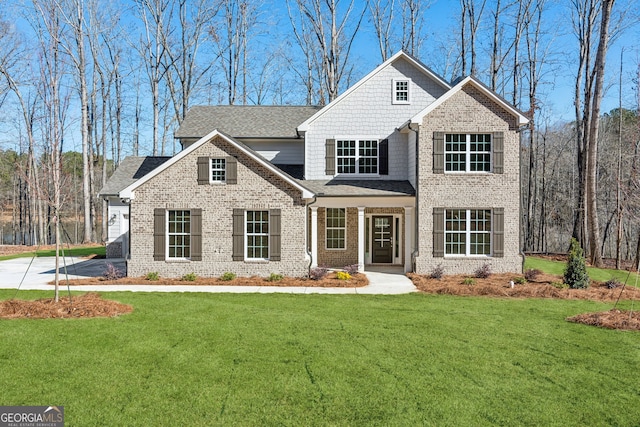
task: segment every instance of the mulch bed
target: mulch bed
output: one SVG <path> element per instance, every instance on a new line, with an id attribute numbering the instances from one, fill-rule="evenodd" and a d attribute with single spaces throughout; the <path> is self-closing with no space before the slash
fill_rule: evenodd
<path id="1" fill-rule="evenodd" d="M 268 281 L 266 278 L 257 276 L 249 277 L 238 277 L 232 280 L 225 281 L 218 278 L 209 278 L 199 277 L 193 281 L 188 281 L 179 279 L 163 278 L 153 281 L 147 279 L 143 276 L 139 277 L 125 277 L 113 280 L 108 280 L 102 277 L 97 277 L 69 280 L 69 285 L 77 286 L 88 285 L 155 285 L 174 286 L 178 285 L 199 286 L 267 286 L 290 287 L 339 287 L 350 288 L 367 286 L 369 282 L 364 274 L 354 274 L 350 279 L 346 280 L 337 279 L 335 273 L 329 273 L 325 278 L 318 280 L 303 278 L 284 277 L 280 280 L 276 281 Z"/>
<path id="2" fill-rule="evenodd" d="M 640 331 L 640 311 L 634 311 L 613 309 L 609 311 L 589 313 L 582 314 L 567 318 L 566 320 L 570 322 L 579 323 L 610 329 L 631 330 L 635 330 Z"/>
<path id="3" fill-rule="evenodd" d="M 15 299 L 0 301 L 0 318 L 7 319 L 29 318 L 34 319 L 57 318 L 82 318 L 105 317 L 114 317 L 129 313 L 133 311 L 133 307 L 116 301 L 102 299 L 100 295 L 96 293 L 88 293 L 83 295 L 70 297 L 61 297 L 56 304 L 53 298 L 49 298 L 34 300 L 17 300 Z"/>
<path id="4" fill-rule="evenodd" d="M 470 276 L 460 275 L 454 275 L 444 276 L 440 279 L 433 279 L 418 274 L 408 273 L 407 275 L 418 289 L 423 292 L 438 294 L 469 296 L 486 296 L 524 298 L 541 298 L 574 299 L 608 302 L 615 302 L 618 298 L 628 300 L 640 300 L 640 289 L 630 286 L 608 289 L 604 284 L 595 282 L 587 289 L 563 289 L 554 287 L 551 283 L 561 281 L 557 276 L 541 274 L 534 281 L 523 284 L 515 284 L 513 289 L 509 284 L 517 275 L 509 273 L 493 274 L 488 278 L 484 279 L 474 278 L 477 284 L 471 285 L 462 284 L 463 280 Z"/>

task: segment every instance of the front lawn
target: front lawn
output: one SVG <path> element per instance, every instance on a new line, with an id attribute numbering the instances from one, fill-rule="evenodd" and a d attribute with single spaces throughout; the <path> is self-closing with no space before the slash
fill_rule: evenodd
<path id="1" fill-rule="evenodd" d="M 639 283 L 639 278 L 637 274 L 633 272 L 629 273 L 628 271 L 602 268 L 587 267 L 587 272 L 591 280 L 595 280 L 601 282 L 605 282 L 613 278 L 618 279 L 621 283 L 625 283 L 629 285 L 635 285 Z M 566 266 L 566 262 L 556 261 L 540 257 L 532 256 L 527 256 L 525 260 L 525 269 L 537 269 L 549 274 L 557 275 L 562 277 Z"/>
<path id="2" fill-rule="evenodd" d="M 9 245 L 4 248 L 12 252 L 12 253 L 0 255 L 0 261 L 9 260 L 19 258 L 29 258 L 34 256 L 39 257 L 55 257 L 55 249 L 50 246 L 46 246 L 45 248 L 36 250 L 30 250 L 35 247 L 16 246 L 16 247 Z M 61 256 L 76 257 L 105 256 L 106 250 L 105 246 L 99 246 L 93 245 L 91 246 L 87 246 L 61 247 Z M 23 251 L 24 248 L 29 248 L 25 251 Z"/>
<path id="3" fill-rule="evenodd" d="M 333 425 L 345 426 L 400 425 L 556 425 L 560 426 L 637 425 L 640 415 L 640 390 L 637 379 L 639 333 L 614 331 L 565 322 L 565 318 L 582 312 L 607 310 L 612 305 L 585 301 L 479 298 L 416 294 L 397 296 L 254 294 L 152 294 L 120 292 L 103 296 L 134 306 L 134 313 L 113 319 L 25 320 L 0 320 L 0 405 L 64 405 L 67 425 L 95 426 L 110 425 L 190 425 L 194 426 Z M 51 293 L 21 291 L 18 298 L 41 298 Z M 15 295 L 15 290 L 1 290 L 0 300 Z"/>

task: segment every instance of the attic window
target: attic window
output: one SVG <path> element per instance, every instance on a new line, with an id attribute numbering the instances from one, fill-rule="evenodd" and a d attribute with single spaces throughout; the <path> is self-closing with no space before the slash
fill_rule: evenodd
<path id="1" fill-rule="evenodd" d="M 393 79 L 393 104 L 410 104 L 410 87 L 411 79 Z"/>

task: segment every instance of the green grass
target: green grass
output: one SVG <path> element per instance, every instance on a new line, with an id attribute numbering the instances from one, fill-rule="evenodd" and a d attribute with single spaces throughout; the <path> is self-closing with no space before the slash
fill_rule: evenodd
<path id="1" fill-rule="evenodd" d="M 105 246 L 90 246 L 86 247 L 62 248 L 65 256 L 82 257 L 84 256 L 97 255 L 105 256 L 106 250 Z M 18 258 L 29 258 L 34 256 L 34 254 L 38 257 L 51 257 L 55 256 L 55 249 L 47 249 L 45 250 L 39 250 L 31 252 L 25 252 L 2 256 L 0 256 L 0 261 L 8 260 Z"/>
<path id="2" fill-rule="evenodd" d="M 115 319 L 0 321 L 0 388 L 2 405 L 64 405 L 67 426 L 147 425 L 234 426 L 372 426 L 457 425 L 632 426 L 640 421 L 640 386 L 637 380 L 637 367 L 640 360 L 640 333 L 613 331 L 565 322 L 566 316 L 611 308 L 601 303 L 565 300 L 469 298 L 420 294 L 393 296 L 253 294 L 151 294 L 122 292 L 104 294 L 109 298 L 134 305 L 134 313 Z M 18 297 L 34 298 L 46 295 L 41 292 L 22 291 Z M 0 299 L 14 295 L 15 290 L 0 291 Z"/>
<path id="3" fill-rule="evenodd" d="M 626 283 L 630 285 L 636 285 L 636 283 L 640 283 L 640 279 L 637 274 L 632 272 L 630 275 L 628 271 L 609 269 L 603 269 L 591 267 L 587 267 L 587 272 L 590 279 L 601 282 L 605 282 L 612 278 L 616 278 L 622 283 Z M 537 269 L 549 274 L 563 276 L 566 262 L 554 261 L 533 256 L 527 256 L 525 262 L 525 269 Z"/>

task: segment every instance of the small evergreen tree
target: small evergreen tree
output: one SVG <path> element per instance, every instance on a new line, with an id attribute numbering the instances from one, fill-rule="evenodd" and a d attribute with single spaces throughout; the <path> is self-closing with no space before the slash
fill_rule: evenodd
<path id="1" fill-rule="evenodd" d="M 583 249 L 580 246 L 579 242 L 574 238 L 572 238 L 568 255 L 567 265 L 564 272 L 564 281 L 571 289 L 586 289 L 589 285 L 589 278 L 587 272 Z"/>

